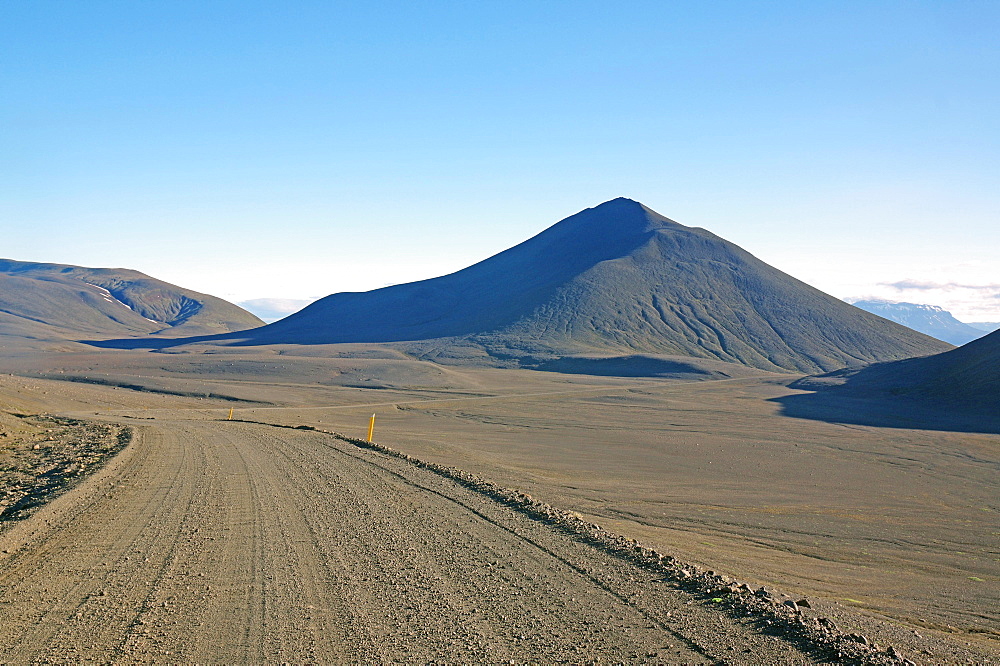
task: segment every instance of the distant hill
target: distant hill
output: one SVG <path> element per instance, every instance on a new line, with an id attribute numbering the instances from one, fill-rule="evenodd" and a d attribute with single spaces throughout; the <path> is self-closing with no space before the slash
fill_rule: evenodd
<path id="1" fill-rule="evenodd" d="M 980 405 L 1000 409 L 1000 330 L 948 352 L 928 357 L 872 367 L 870 373 L 871 381 L 877 380 L 891 385 L 895 392 L 913 393 L 929 397 L 934 397 L 950 403 L 958 402 L 969 405 Z"/>
<path id="2" fill-rule="evenodd" d="M 767 265 L 735 245 L 702 229 L 683 226 L 630 199 L 619 198 L 565 219 L 519 245 L 451 275 L 366 292 L 333 294 L 275 323 L 240 336 L 248 344 L 380 342 L 403 343 L 426 358 L 464 363 L 485 358 L 529 367 L 564 356 L 632 357 L 638 354 L 698 357 L 740 363 L 765 370 L 812 372 L 935 353 L 949 349 L 950 345 L 853 307 Z"/>
<path id="3" fill-rule="evenodd" d="M 0 336 L 37 341 L 77 340 L 82 338 L 105 337 L 165 336 L 172 337 L 219 334 L 243 330 L 264 324 L 256 316 L 224 300 L 166 283 L 136 271 L 124 269 L 89 268 L 58 264 L 24 262 L 0 259 Z"/>
<path id="4" fill-rule="evenodd" d="M 984 331 L 988 333 L 993 331 L 1000 330 L 1000 322 L 969 322 L 968 325 L 979 330 Z"/>
<path id="5" fill-rule="evenodd" d="M 797 387 L 809 389 L 825 389 L 835 395 L 869 398 L 881 396 L 891 396 L 898 399 L 915 398 L 929 405 L 938 405 L 943 412 L 950 410 L 979 410 L 993 417 L 994 422 L 1000 422 L 1000 331 L 996 331 L 956 349 L 930 356 L 876 364 L 860 369 L 845 369 L 801 381 Z"/>
<path id="6" fill-rule="evenodd" d="M 961 345 L 983 336 L 987 331 L 979 329 L 972 325 L 963 323 L 952 316 L 951 313 L 938 306 L 877 300 L 859 300 L 851 302 L 853 305 L 864 310 L 901 324 L 910 328 L 954 345 Z"/>

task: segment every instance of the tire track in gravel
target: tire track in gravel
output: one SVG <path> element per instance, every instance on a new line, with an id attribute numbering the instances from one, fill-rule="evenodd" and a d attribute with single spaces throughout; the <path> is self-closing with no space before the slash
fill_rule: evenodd
<path id="1" fill-rule="evenodd" d="M 409 550 L 416 554 L 439 551 L 441 545 L 413 533 L 409 538 L 411 543 L 401 540 L 394 540 L 380 557 L 367 554 L 355 558 L 340 556 L 341 565 L 347 560 L 355 560 L 348 565 L 356 569 L 361 561 L 374 562 L 363 575 L 389 579 L 403 572 L 412 589 L 401 596 L 410 598 L 402 601 L 403 608 L 415 609 L 421 604 L 422 591 L 432 590 L 437 596 L 430 600 L 437 605 L 447 605 L 460 616 L 482 596 L 482 591 L 470 589 L 451 573 L 456 566 L 443 567 L 434 559 L 424 559 L 415 562 L 411 556 L 396 564 L 386 563 L 386 554 Z M 363 515 L 378 520 L 369 498 L 391 496 L 392 488 L 383 478 L 358 475 L 356 470 L 352 468 L 355 485 L 361 478 L 366 486 L 361 494 L 349 493 L 350 502 L 359 508 Z M 488 622 L 485 627 L 466 625 L 449 639 L 474 648 L 477 642 L 483 643 L 486 633 L 495 643 L 497 638 L 494 626 L 503 627 L 505 617 L 497 617 L 498 622 Z M 358 605 L 362 608 L 392 607 L 391 603 L 379 600 L 379 593 L 387 586 L 377 585 L 371 588 L 376 592 L 368 595 L 368 603 Z M 390 652 L 399 656 L 404 646 L 398 645 L 380 652 L 383 658 Z M 377 530 L 384 538 L 393 531 L 390 525 L 380 524 Z M 411 545 L 414 537 L 419 542 L 420 548 L 407 549 L 402 546 Z M 362 535 L 360 541 L 367 544 L 371 541 L 370 535 Z M 511 586 L 511 580 L 504 580 L 496 586 Z M 348 453 L 352 459 L 366 465 L 368 463 Z M 494 550 L 492 555 L 507 558 L 509 553 L 499 554 Z M 427 490 L 414 485 L 418 495 Z M 362 656 L 370 659 L 377 655 L 370 652 Z M 372 618 L 364 618 L 364 624 L 372 625 Z M 389 582 L 387 589 L 391 590 L 395 587 Z M 468 548 L 455 550 L 468 553 Z M 392 503 L 405 506 L 405 502 Z"/>
<path id="2" fill-rule="evenodd" d="M 660 618 L 651 613 L 596 577 L 590 575 L 587 570 L 516 529 L 503 524 L 454 496 L 450 496 L 438 490 L 424 485 L 380 464 L 375 460 L 338 447 L 331 446 L 334 450 L 377 468 L 397 478 L 402 482 L 420 490 L 436 495 L 447 502 L 451 502 L 497 528 L 508 533 L 525 544 L 564 564 L 567 568 L 588 579 L 595 585 L 602 589 L 621 603 L 632 607 L 690 649 L 705 658 L 711 658 L 710 652 L 689 637 L 682 634 L 672 628 Z"/>
<path id="3" fill-rule="evenodd" d="M 669 610 L 663 619 L 632 601 L 629 596 L 587 573 L 583 565 L 574 563 L 524 532 L 524 528 L 540 530 L 542 535 L 552 539 L 551 531 L 530 521 L 512 529 L 473 505 L 477 502 L 482 503 L 482 498 L 434 475 L 423 474 L 410 466 L 391 458 L 360 452 L 354 447 L 317 435 L 321 444 L 338 453 L 378 470 L 379 474 L 413 487 L 419 493 L 430 493 L 437 496 L 448 507 L 442 513 L 466 512 L 540 551 L 543 559 L 551 558 L 562 564 L 569 574 L 588 578 L 593 584 L 615 599 L 602 599 L 602 604 L 622 604 L 630 606 L 647 620 L 668 633 L 694 655 L 688 655 L 686 659 L 714 661 L 708 650 L 701 648 L 696 641 L 668 626 Z M 741 649 L 745 652 L 748 645 L 760 648 L 762 652 L 773 651 L 774 638 L 767 636 L 762 638 L 768 645 L 757 645 L 763 641 L 758 637 L 752 637 L 748 642 L 744 641 Z M 593 555 L 592 550 L 575 542 L 557 539 L 559 547 L 583 550 L 583 555 Z M 468 590 L 464 596 L 475 599 L 482 596 L 481 590 Z M 366 496 L 377 495 L 386 491 L 373 485 Z M 719 622 L 718 612 L 702 612 L 713 622 Z M 499 508 L 495 503 L 487 501 L 483 509 L 496 512 Z M 607 563 L 612 569 L 622 565 L 619 561 Z M 427 484 L 440 484 L 445 492 Z M 502 626 L 504 618 L 497 618 L 496 626 Z M 295 468 L 308 469 L 309 465 L 297 464 Z M 300 487 L 309 487 L 309 483 L 296 485 Z M 693 609 L 687 608 L 682 612 L 691 613 Z M 420 480 L 413 479 L 414 471 Z M 355 475 L 355 484 L 359 478 Z"/>
<path id="4" fill-rule="evenodd" d="M 322 433 L 235 422 L 161 421 L 138 428 L 137 439 L 116 463 L 34 515 L 19 533 L 0 536 L 0 581 L 0 654 L 15 663 L 96 661 L 232 663 L 312 662 L 329 663 L 464 662 L 584 663 L 597 659 L 634 663 L 810 663 L 813 659 L 790 644 L 717 611 L 653 573 L 588 546 L 436 474 L 374 451 L 364 451 Z"/>
<path id="5" fill-rule="evenodd" d="M 187 451 L 172 450 L 170 473 L 158 478 L 149 474 L 143 460 L 157 444 L 158 436 L 154 433 L 136 444 L 135 454 L 120 475 L 43 535 L 29 552 L 20 551 L 4 569 L 0 598 L 5 617 L 10 612 L 32 629 L 14 641 L 7 630 L 17 626 L 9 619 L 0 638 L 5 654 L 14 661 L 30 661 L 52 657 L 66 659 L 69 655 L 86 653 L 86 643 L 114 645 L 114 637 L 133 625 L 139 609 L 132 604 L 120 605 L 116 599 L 140 597 L 154 583 L 176 541 L 170 528 L 186 512 L 190 503 L 182 498 L 194 483 L 185 472 L 193 468 Z M 144 578 L 132 576 L 142 552 L 143 566 L 153 574 Z M 120 507 L 133 506 L 129 520 L 121 520 Z M 74 519 L 85 513 L 98 519 L 84 523 Z M 39 561 L 46 563 L 44 569 L 39 569 Z"/>

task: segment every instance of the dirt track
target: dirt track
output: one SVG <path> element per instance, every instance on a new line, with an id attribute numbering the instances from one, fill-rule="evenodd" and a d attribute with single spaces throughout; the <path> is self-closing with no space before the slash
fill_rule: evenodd
<path id="1" fill-rule="evenodd" d="M 109 466 L 4 535 L 0 543 L 0 647 L 8 661 L 316 662 L 471 661 L 587 662 L 591 658 L 632 663 L 803 662 L 812 659 L 784 641 L 744 625 L 650 573 L 584 545 L 430 472 L 378 453 L 364 451 L 320 433 L 238 423 L 160 421 L 138 429 L 137 441 Z"/>

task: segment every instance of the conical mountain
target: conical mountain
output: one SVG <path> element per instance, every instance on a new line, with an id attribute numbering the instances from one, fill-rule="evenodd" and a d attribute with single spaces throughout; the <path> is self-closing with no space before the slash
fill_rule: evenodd
<path id="1" fill-rule="evenodd" d="M 264 324 L 256 316 L 224 300 L 177 286 L 130 269 L 90 268 L 61 264 L 26 262 L 0 259 L 0 334 L 9 342 L 16 339 L 38 343 L 72 340 L 83 338 L 155 335 L 169 337 L 208 335 L 238 331 Z"/>
<path id="2" fill-rule="evenodd" d="M 250 333 L 253 342 L 317 343 L 435 341 L 435 349 L 479 347 L 493 358 L 527 360 L 570 355 L 681 355 L 735 362 L 763 369 L 815 372 L 878 361 L 898 359 L 944 351 L 951 346 L 863 311 L 819 291 L 767 265 L 735 245 L 704 230 L 683 226 L 630 199 L 618 198 L 565 219 L 519 245 L 450 275 L 361 293 L 335 293 L 285 319 Z"/>

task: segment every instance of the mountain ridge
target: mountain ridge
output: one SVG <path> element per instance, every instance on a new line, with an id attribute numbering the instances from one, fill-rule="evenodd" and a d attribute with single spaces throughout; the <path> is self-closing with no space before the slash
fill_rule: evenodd
<path id="1" fill-rule="evenodd" d="M 569 216 L 523 242 L 461 270 L 439 277 L 370 291 L 332 294 L 277 322 L 247 333 L 247 344 L 289 343 L 318 344 L 358 342 L 411 344 L 420 349 L 430 339 L 446 357 L 449 349 L 480 348 L 490 357 L 527 365 L 542 359 L 571 355 L 629 356 L 637 353 L 701 357 L 740 363 L 768 371 L 814 372 L 933 353 L 951 348 L 947 344 L 848 305 L 760 261 L 741 248 L 701 228 L 684 226 L 631 199 L 618 198 Z"/>
<path id="2" fill-rule="evenodd" d="M 65 264 L 29 262 L 0 258 L 0 335 L 34 341 L 65 341 L 94 336 L 144 336 L 177 337 L 235 332 L 264 324 L 256 316 L 222 299 L 167 283 L 135 270 L 115 268 L 91 268 Z"/>
<path id="3" fill-rule="evenodd" d="M 938 306 L 903 302 L 895 302 L 878 299 L 861 299 L 850 301 L 854 306 L 898 323 L 930 336 L 957 346 L 962 345 L 986 335 L 987 331 L 979 329 L 972 325 L 959 321 L 948 311 Z"/>

